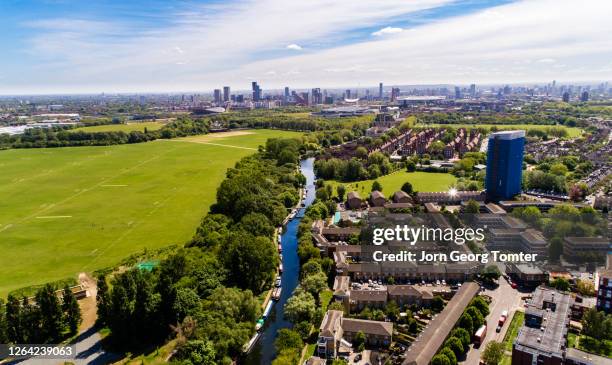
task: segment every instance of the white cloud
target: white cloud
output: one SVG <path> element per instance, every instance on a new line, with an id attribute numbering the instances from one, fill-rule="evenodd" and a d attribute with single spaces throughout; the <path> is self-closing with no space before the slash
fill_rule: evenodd
<path id="1" fill-rule="evenodd" d="M 468 15 L 444 19 L 397 32 L 391 37 L 379 37 L 344 46 L 335 46 L 322 43 L 331 38 L 350 37 L 356 26 L 377 29 L 395 18 L 416 11 L 444 5 L 452 0 L 333 1 L 287 2 L 280 0 L 248 0 L 237 4 L 215 5 L 214 9 L 199 7 L 188 13 L 173 14 L 174 24 L 163 29 L 143 30 L 120 24 L 63 19 L 32 22 L 28 25 L 41 30 L 26 49 L 37 64 L 20 72 L 10 69 L 0 88 L 0 92 L 34 91 L 39 92 L 88 91 L 173 91 L 209 89 L 228 84 L 237 89 L 248 88 L 247 77 L 260 81 L 263 89 L 288 85 L 295 87 L 373 85 L 384 79 L 397 84 L 471 82 L 525 82 L 570 78 L 577 80 L 612 79 L 608 64 L 612 56 L 612 24 L 607 17 L 612 11 L 612 1 L 539 0 L 515 2 Z M 278 53 L 279 44 L 322 44 L 321 49 L 309 45 L 308 52 Z M 556 68 L 536 60 L 557 60 L 567 68 Z M 262 55 L 276 58 L 261 60 Z M 253 28 L 254 22 L 263 26 Z"/>
<path id="2" fill-rule="evenodd" d="M 302 47 L 296 44 L 290 44 L 285 48 L 292 50 L 302 50 Z"/>
<path id="3" fill-rule="evenodd" d="M 400 33 L 404 30 L 402 28 L 394 27 L 386 27 L 372 33 L 371 35 L 376 36 L 381 36 L 391 34 L 395 34 Z"/>
<path id="4" fill-rule="evenodd" d="M 556 61 L 556 60 L 552 58 L 542 58 L 544 59 L 540 59 L 536 62 L 541 63 L 545 63 L 549 64 L 557 62 Z"/>

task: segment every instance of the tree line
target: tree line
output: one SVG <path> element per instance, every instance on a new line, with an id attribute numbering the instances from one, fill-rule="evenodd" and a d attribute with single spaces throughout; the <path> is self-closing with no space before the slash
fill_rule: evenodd
<path id="1" fill-rule="evenodd" d="M 47 148 L 77 146 L 100 146 L 139 143 L 160 139 L 167 139 L 208 133 L 210 122 L 209 118 L 193 119 L 186 117 L 181 117 L 158 130 L 150 131 L 145 129 L 145 132 L 135 131 L 128 132 L 118 131 L 99 132 L 73 131 L 65 127 L 41 128 L 26 129 L 23 134 L 16 135 L 0 134 L 0 149 L 15 148 Z"/>
<path id="2" fill-rule="evenodd" d="M 6 303 L 0 298 L 0 343 L 7 343 L 20 344 L 29 343 L 33 344 L 58 343 L 77 333 L 82 319 L 80 309 L 76 298 L 71 289 L 66 285 L 59 293 L 53 285 L 47 284 L 37 291 L 32 299 L 25 296 L 20 298 L 12 294 L 8 295 Z"/>
<path id="3" fill-rule="evenodd" d="M 193 237 L 182 249 L 164 259 L 150 271 L 135 268 L 111 277 L 99 276 L 98 281 L 98 325 L 110 328 L 110 343 L 119 348 L 132 350 L 160 343 L 170 338 L 178 337 L 178 349 L 174 361 L 186 364 L 228 364 L 242 352 L 242 347 L 255 332 L 255 322 L 261 314 L 261 306 L 257 296 L 271 287 L 279 260 L 277 248 L 272 239 L 276 228 L 299 199 L 297 190 L 306 179 L 296 170 L 303 144 L 302 139 L 271 139 L 261 151 L 240 161 L 228 171 L 226 177 L 217 190 L 217 201 L 202 220 Z"/>

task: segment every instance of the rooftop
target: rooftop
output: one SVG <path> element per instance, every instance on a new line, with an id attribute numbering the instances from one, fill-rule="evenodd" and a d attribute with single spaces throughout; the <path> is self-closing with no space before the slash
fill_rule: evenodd
<path id="1" fill-rule="evenodd" d="M 443 311 L 434 318 L 407 350 L 405 359 L 402 365 L 428 365 L 433 357 L 441 346 L 471 300 L 475 297 L 479 290 L 479 285 L 469 281 L 462 286 L 449 302 Z"/>

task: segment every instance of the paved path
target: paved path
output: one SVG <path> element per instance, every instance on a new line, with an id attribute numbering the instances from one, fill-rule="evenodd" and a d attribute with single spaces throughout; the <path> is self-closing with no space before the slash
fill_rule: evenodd
<path id="1" fill-rule="evenodd" d="M 472 344 L 466 358 L 461 364 L 472 365 L 479 364 L 481 353 L 484 349 L 489 341 L 493 341 L 502 342 L 510 322 L 515 311 L 521 307 L 522 303 L 521 297 L 528 295 L 512 288 L 508 282 L 502 277 L 499 278 L 499 286 L 493 290 L 485 290 L 482 294 L 489 295 L 492 299 L 489 308 L 490 312 L 486 319 L 487 321 L 487 333 L 484 342 L 479 348 L 475 348 Z M 495 332 L 501 314 L 504 310 L 508 310 L 508 318 L 499 333 Z"/>

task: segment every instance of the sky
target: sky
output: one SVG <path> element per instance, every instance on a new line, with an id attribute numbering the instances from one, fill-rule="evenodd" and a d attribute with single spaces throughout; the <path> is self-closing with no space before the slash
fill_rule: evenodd
<path id="1" fill-rule="evenodd" d="M 612 81 L 612 0 L 538 0 L 522 1 L 500 0 L 245 0 L 203 1 L 135 0 L 0 0 L 0 94 L 99 93 L 104 92 L 206 92 L 229 84 L 234 90 L 249 88 L 251 81 L 258 81 L 263 89 L 320 87 L 324 88 L 376 86 L 381 81 L 386 85 L 447 84 L 483 84 Z"/>

